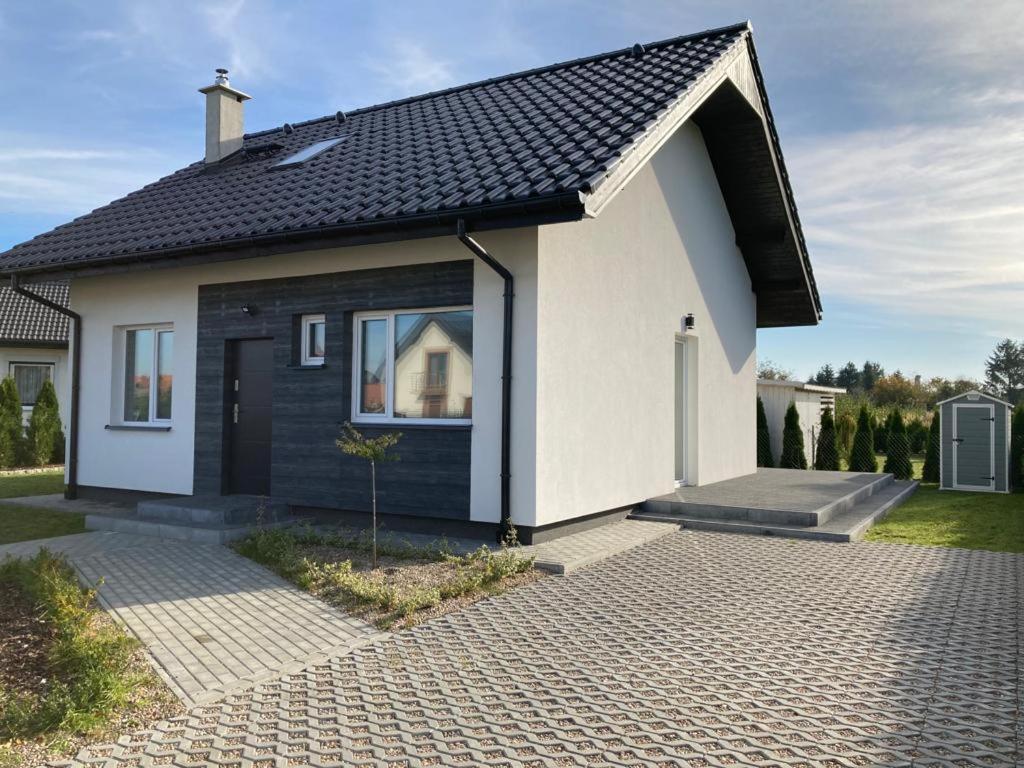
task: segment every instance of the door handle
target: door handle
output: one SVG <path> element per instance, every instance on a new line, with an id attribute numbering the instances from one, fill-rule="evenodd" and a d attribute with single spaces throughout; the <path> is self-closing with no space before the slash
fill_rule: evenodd
<path id="1" fill-rule="evenodd" d="M 965 440 L 962 438 L 954 438 L 953 437 L 952 442 L 958 444 L 963 442 Z"/>
<path id="2" fill-rule="evenodd" d="M 239 420 L 239 404 L 234 402 L 233 409 L 233 424 L 237 424 Z"/>

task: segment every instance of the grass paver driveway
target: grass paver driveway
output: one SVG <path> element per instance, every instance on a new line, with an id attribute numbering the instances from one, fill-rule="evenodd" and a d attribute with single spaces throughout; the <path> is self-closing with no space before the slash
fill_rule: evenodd
<path id="1" fill-rule="evenodd" d="M 1024 588 L 1024 555 L 871 543 L 844 545 L 681 530 L 566 577 L 538 581 L 292 674 L 78 756 L 82 765 L 197 764 L 593 766 L 600 765 L 802 765 L 807 766 L 1016 765 L 1021 748 L 1021 593 Z"/>

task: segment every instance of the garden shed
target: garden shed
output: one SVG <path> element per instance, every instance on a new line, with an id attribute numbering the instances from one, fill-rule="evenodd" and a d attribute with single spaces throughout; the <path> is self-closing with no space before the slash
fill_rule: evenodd
<path id="1" fill-rule="evenodd" d="M 783 432 L 785 413 L 791 403 L 795 403 L 799 415 L 801 428 L 804 434 L 805 454 L 809 463 L 813 463 L 818 435 L 820 431 L 820 418 L 826 407 L 835 412 L 835 399 L 837 395 L 847 393 L 844 388 L 819 385 L 789 380 L 779 380 L 758 378 L 757 383 L 757 393 L 763 403 L 769 427 L 772 454 L 777 461 L 782 452 Z"/>
<path id="2" fill-rule="evenodd" d="M 1010 420 L 1012 407 L 1009 403 L 982 392 L 971 391 L 937 403 L 940 410 L 940 488 L 970 491 L 1009 492 Z"/>

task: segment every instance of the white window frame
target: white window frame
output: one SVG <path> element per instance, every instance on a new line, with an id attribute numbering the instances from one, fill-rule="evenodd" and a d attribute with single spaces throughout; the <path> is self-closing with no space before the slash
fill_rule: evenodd
<path id="1" fill-rule="evenodd" d="M 357 424 L 432 425 L 439 426 L 462 425 L 472 425 L 472 419 L 410 418 L 394 417 L 395 333 L 395 318 L 401 315 L 469 311 L 473 311 L 473 306 L 445 306 L 438 307 L 358 312 L 353 315 L 352 400 L 352 422 Z M 362 329 L 365 320 L 387 320 L 386 345 L 386 363 L 385 412 L 381 414 L 368 414 L 360 412 L 361 403 Z"/>
<path id="2" fill-rule="evenodd" d="M 50 370 L 50 381 L 56 390 L 56 364 L 53 362 L 22 360 L 13 360 L 9 362 L 9 369 L 8 374 L 11 378 L 17 380 L 14 374 L 16 366 L 48 367 Z M 31 409 L 35 404 L 34 402 L 30 404 L 21 404 L 22 409 Z M 19 400 L 23 396 L 19 390 Z"/>
<path id="3" fill-rule="evenodd" d="M 126 426 L 154 426 L 165 427 L 173 423 L 174 405 L 173 382 L 172 386 L 171 409 L 172 415 L 171 419 L 157 418 L 157 406 L 159 383 L 158 361 L 159 351 L 159 344 L 158 333 L 167 331 L 174 332 L 174 324 L 162 323 L 125 326 L 120 327 L 120 360 L 118 366 L 120 377 L 120 395 L 118 406 L 119 423 Z M 129 332 L 149 330 L 153 332 L 153 354 L 151 362 L 152 368 L 150 391 L 149 396 L 149 421 L 131 421 L 124 418 L 127 373 L 126 369 L 127 359 L 127 336 Z M 172 351 L 172 372 L 174 367 Z"/>
<path id="4" fill-rule="evenodd" d="M 303 315 L 301 319 L 301 354 L 300 359 L 302 365 L 321 365 L 325 364 L 325 356 L 310 355 L 309 334 L 310 326 L 319 323 L 323 323 L 325 327 L 325 347 L 326 345 L 326 316 L 323 314 L 312 314 L 308 315 Z"/>

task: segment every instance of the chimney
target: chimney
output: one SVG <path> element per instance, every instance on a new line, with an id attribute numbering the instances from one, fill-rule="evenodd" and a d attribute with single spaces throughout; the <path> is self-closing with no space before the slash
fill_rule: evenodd
<path id="1" fill-rule="evenodd" d="M 242 148 L 244 131 L 243 102 L 251 98 L 246 94 L 232 88 L 229 82 L 226 69 L 218 69 L 214 84 L 198 90 L 206 96 L 206 146 L 205 163 L 215 163 Z"/>

